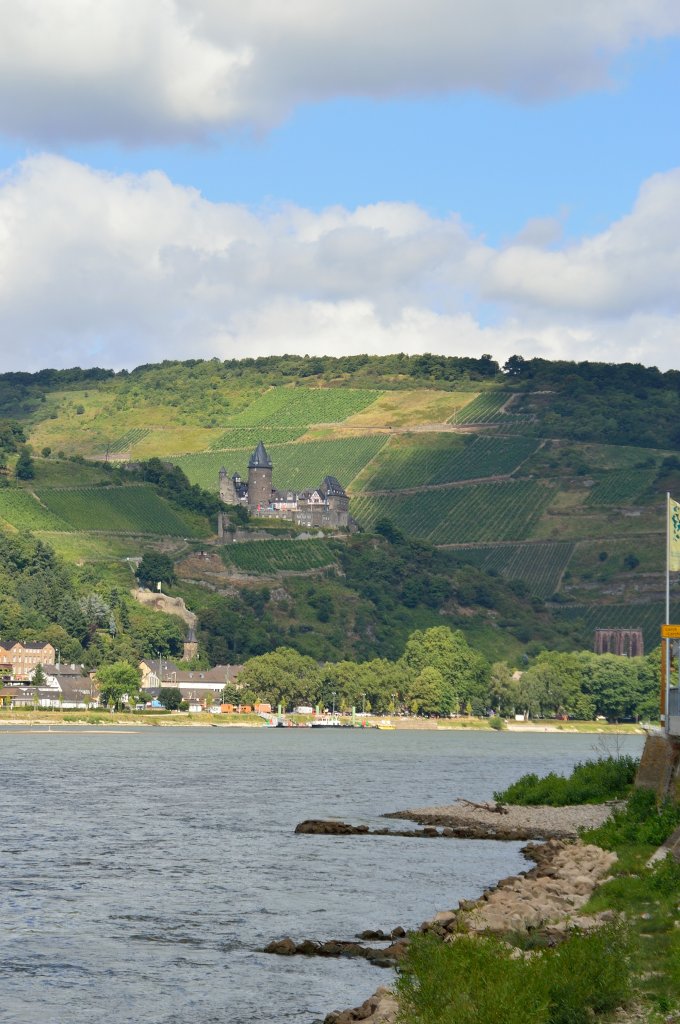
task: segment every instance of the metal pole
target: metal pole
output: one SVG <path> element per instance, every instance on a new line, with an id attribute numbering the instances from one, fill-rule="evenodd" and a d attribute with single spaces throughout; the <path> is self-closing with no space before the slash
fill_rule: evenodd
<path id="1" fill-rule="evenodd" d="M 670 555 L 671 517 L 670 492 L 667 492 L 666 499 L 666 592 L 665 613 L 666 625 L 670 624 Z M 668 734 L 669 722 L 670 671 L 671 665 L 671 643 L 666 639 L 664 652 L 665 658 L 665 684 L 663 726 Z"/>

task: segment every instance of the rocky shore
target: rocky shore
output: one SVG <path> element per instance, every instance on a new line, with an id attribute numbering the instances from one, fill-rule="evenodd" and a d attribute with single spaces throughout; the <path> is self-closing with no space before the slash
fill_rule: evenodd
<path id="1" fill-rule="evenodd" d="M 604 804 L 555 807 L 545 806 L 522 806 L 498 805 L 494 803 L 476 804 L 463 800 L 459 800 L 450 805 L 432 806 L 388 813 L 384 817 L 410 820 L 429 827 L 442 827 L 452 831 L 458 838 L 470 838 L 520 840 L 538 840 L 552 838 L 570 839 L 578 836 L 579 830 L 599 827 L 615 810 L 622 806 L 622 802 L 609 802 Z"/>
<path id="2" fill-rule="evenodd" d="M 585 916 L 580 913 L 595 887 L 607 878 L 617 856 L 576 839 L 579 828 L 595 827 L 603 822 L 618 804 L 580 805 L 576 807 L 511 807 L 504 814 L 494 805 L 474 805 L 459 801 L 450 806 L 423 808 L 387 815 L 449 828 L 471 830 L 457 833 L 481 838 L 510 839 L 539 836 L 548 840 L 540 844 L 530 843 L 522 852 L 536 865 L 524 873 L 503 879 L 476 900 L 462 900 L 455 909 L 441 911 L 420 926 L 420 931 L 434 933 L 444 942 L 453 942 L 459 934 L 496 934 L 512 942 L 512 936 L 530 931 L 541 933 L 548 942 L 557 943 L 573 928 L 586 929 L 596 927 L 613 917 L 611 912 Z M 399 1009 L 395 995 L 388 989 L 381 987 L 359 1007 L 329 1013 L 322 1024 L 394 1024 Z M 390 952 L 396 961 L 406 953 L 407 937 L 392 945 Z"/>

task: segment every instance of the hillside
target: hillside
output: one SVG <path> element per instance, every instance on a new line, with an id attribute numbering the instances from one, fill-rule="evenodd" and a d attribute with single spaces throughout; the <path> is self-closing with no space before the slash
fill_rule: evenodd
<path id="1" fill-rule="evenodd" d="M 141 367 L 132 372 L 64 371 L 0 375 L 0 414 L 19 426 L 34 452 L 35 477 L 22 482 L 14 479 L 16 450 L 5 444 L 8 486 L 0 490 L 0 526 L 32 530 L 65 557 L 118 573 L 121 560 L 159 547 L 181 557 L 179 589 L 196 608 L 219 619 L 219 605 L 248 626 L 258 650 L 285 636 L 303 651 L 321 656 L 393 653 L 409 629 L 448 619 L 493 655 L 507 642 L 512 657 L 537 645 L 590 646 L 594 626 L 644 627 L 647 648 L 655 647 L 663 593 L 663 497 L 667 488 L 680 494 L 680 374 L 641 367 L 557 363 L 513 357 L 502 370 L 490 359 L 391 356 L 336 359 L 271 358 L 228 363 L 192 361 Z M 432 607 L 413 593 L 392 592 L 389 629 L 380 623 L 388 611 L 359 585 L 345 564 L 348 550 L 366 555 L 361 539 L 298 541 L 294 529 L 266 523 L 271 538 L 220 550 L 200 560 L 190 553 L 207 547 L 214 532 L 209 519 L 182 508 L 152 482 L 137 479 L 124 467 L 156 456 L 181 468 L 191 483 L 217 495 L 219 467 L 245 475 L 248 455 L 262 438 L 274 463 L 274 486 L 298 489 L 315 486 L 330 472 L 351 494 L 351 513 L 368 534 L 386 520 L 415 548 L 410 557 L 433 560 L 435 574 L 449 580 L 449 594 Z"/>

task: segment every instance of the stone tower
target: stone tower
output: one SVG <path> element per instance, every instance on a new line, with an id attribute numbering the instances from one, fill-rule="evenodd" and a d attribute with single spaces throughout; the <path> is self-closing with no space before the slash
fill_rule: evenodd
<path id="1" fill-rule="evenodd" d="M 272 494 L 272 463 L 261 440 L 249 459 L 248 468 L 248 506 L 252 509 L 269 506 Z"/>
<path id="2" fill-rule="evenodd" d="M 190 626 L 188 630 L 186 638 L 184 642 L 183 660 L 190 660 L 194 658 L 198 655 L 198 643 L 194 626 Z"/>
<path id="3" fill-rule="evenodd" d="M 240 503 L 236 492 L 234 480 L 229 475 L 225 467 L 222 467 L 219 473 L 219 491 L 222 502 L 228 505 L 236 505 Z"/>

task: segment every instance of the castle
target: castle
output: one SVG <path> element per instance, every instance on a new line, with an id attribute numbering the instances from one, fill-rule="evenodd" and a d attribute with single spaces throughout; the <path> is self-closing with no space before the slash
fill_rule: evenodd
<path id="1" fill-rule="evenodd" d="M 230 476 L 226 468 L 222 468 L 219 473 L 220 498 L 225 504 L 244 506 L 254 517 L 284 519 L 300 526 L 337 528 L 350 526 L 349 499 L 340 482 L 334 476 L 326 476 L 318 488 L 299 492 L 275 489 L 272 484 L 273 464 L 261 440 L 250 457 L 248 464 L 248 479 L 245 483 L 237 473 Z"/>

